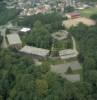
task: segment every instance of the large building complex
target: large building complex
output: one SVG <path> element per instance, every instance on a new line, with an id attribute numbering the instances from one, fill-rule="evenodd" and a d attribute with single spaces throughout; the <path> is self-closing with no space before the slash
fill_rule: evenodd
<path id="1" fill-rule="evenodd" d="M 67 59 L 76 58 L 78 56 L 78 52 L 75 50 L 70 49 L 67 49 L 59 51 L 59 55 L 61 59 Z"/>
<path id="2" fill-rule="evenodd" d="M 19 51 L 22 53 L 32 56 L 32 58 L 38 59 L 42 60 L 40 59 L 46 59 L 49 55 L 50 50 L 49 52 L 49 50 L 35 47 L 31 46 L 25 46 Z"/>

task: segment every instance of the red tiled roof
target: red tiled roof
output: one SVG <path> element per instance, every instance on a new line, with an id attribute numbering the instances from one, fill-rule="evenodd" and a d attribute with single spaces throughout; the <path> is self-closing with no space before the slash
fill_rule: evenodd
<path id="1" fill-rule="evenodd" d="M 78 12 L 73 12 L 71 13 L 67 13 L 71 16 L 80 16 L 80 13 Z"/>

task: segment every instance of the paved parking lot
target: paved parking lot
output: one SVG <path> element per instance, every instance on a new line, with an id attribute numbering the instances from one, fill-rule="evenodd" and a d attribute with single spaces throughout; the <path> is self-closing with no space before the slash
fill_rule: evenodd
<path id="1" fill-rule="evenodd" d="M 74 71 L 75 70 L 80 70 L 82 68 L 79 62 L 77 61 L 69 61 L 71 62 L 67 62 L 63 64 L 56 65 L 52 65 L 51 68 L 52 71 L 57 73 L 62 74 L 66 72 L 69 67 L 72 67 L 70 68 Z"/>
<path id="2" fill-rule="evenodd" d="M 72 71 L 81 70 L 82 68 L 80 64 L 76 59 L 75 61 L 65 62 L 64 64 L 54 65 L 51 66 L 51 71 L 56 73 L 62 76 L 62 77 L 67 79 L 68 80 L 73 82 L 81 80 L 80 79 L 80 73 L 78 74 L 69 74 L 67 75 L 66 73 L 69 67 L 71 67 Z"/>

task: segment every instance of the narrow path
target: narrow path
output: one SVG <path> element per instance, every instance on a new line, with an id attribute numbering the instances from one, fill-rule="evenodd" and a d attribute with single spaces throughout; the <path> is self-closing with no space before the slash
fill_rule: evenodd
<path id="1" fill-rule="evenodd" d="M 7 48 L 8 46 L 6 40 L 6 29 L 1 28 L 3 29 L 1 29 L 1 34 L 3 37 L 3 41 L 1 47 L 3 48 Z"/>
<path id="2" fill-rule="evenodd" d="M 73 50 L 77 51 L 76 42 L 74 37 L 72 35 L 71 39 L 72 37 L 73 46 Z"/>

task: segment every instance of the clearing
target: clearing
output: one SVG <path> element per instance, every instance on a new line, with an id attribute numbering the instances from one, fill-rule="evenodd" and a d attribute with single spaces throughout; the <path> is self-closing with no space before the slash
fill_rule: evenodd
<path id="1" fill-rule="evenodd" d="M 81 10 L 80 9 L 81 16 L 88 17 L 89 17 L 94 14 L 97 14 L 97 8 L 89 8 Z"/>

